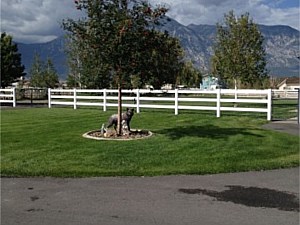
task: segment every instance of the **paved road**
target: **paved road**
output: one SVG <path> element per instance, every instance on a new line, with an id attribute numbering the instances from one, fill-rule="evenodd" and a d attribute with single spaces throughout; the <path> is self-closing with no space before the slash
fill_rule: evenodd
<path id="1" fill-rule="evenodd" d="M 180 225 L 184 224 L 193 225 L 254 225 L 299 225 L 299 168 L 288 169 L 259 172 L 252 172 L 198 176 L 172 176 L 150 177 L 115 177 L 71 179 L 51 178 L 1 178 L 1 224 L 6 225 L 106 225 Z"/>

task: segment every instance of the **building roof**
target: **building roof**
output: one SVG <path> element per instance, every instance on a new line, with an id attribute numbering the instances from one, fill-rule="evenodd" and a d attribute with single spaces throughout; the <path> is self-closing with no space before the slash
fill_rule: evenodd
<path id="1" fill-rule="evenodd" d="M 300 78 L 298 77 L 289 77 L 287 78 L 286 78 L 281 82 L 277 85 L 279 87 L 283 85 L 283 84 L 290 85 L 300 85 Z"/>

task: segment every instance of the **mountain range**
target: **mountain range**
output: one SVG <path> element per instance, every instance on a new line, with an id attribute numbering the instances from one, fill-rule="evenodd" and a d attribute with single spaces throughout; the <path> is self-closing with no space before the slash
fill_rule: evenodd
<path id="1" fill-rule="evenodd" d="M 299 60 L 300 52 L 299 48 L 300 40 L 300 33 L 299 31 L 288 26 L 279 25 L 273 26 L 259 25 L 259 28 L 264 38 L 264 45 L 267 55 L 267 67 L 271 76 L 284 77 L 299 76 Z M 210 59 L 213 53 L 213 46 L 216 33 L 216 25 L 199 25 L 191 24 L 187 26 L 183 25 L 172 19 L 167 19 L 169 20 L 157 29 L 168 31 L 170 35 L 177 37 L 180 41 L 182 46 L 185 50 L 186 58 L 192 60 L 193 64 L 203 72 L 209 72 Z M 68 67 L 66 61 L 66 55 L 64 51 L 64 43 L 65 41 L 63 37 L 59 37 L 56 39 L 47 43 L 31 44 L 16 43 L 18 44 L 19 53 L 22 55 L 22 64 L 25 66 L 27 74 L 32 64 L 35 52 L 39 54 L 42 60 L 44 60 L 48 57 L 52 60 L 61 80 L 65 80 L 68 72 Z"/>

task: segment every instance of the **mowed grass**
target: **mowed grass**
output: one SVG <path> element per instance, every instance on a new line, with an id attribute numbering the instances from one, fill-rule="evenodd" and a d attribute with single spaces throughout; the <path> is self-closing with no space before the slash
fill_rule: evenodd
<path id="1" fill-rule="evenodd" d="M 69 108 L 31 108 L 27 109 L 11 109 L 1 110 L 1 176 L 45 176 L 68 177 L 103 176 L 149 176 L 175 174 L 206 174 L 282 168 L 299 166 L 299 137 L 291 135 L 263 129 L 261 125 L 267 122 L 265 114 L 262 116 L 253 114 L 249 115 L 225 115 L 217 119 L 214 112 L 181 111 L 176 117 L 171 110 L 144 110 L 139 114 L 135 114 L 132 120 L 131 128 L 148 129 L 154 133 L 153 137 L 141 140 L 123 141 L 99 141 L 83 138 L 82 134 L 91 130 L 99 129 L 112 113 L 116 113 L 116 109 L 112 109 L 106 112 L 99 108 L 88 109 L 88 108 L 74 110 Z"/>

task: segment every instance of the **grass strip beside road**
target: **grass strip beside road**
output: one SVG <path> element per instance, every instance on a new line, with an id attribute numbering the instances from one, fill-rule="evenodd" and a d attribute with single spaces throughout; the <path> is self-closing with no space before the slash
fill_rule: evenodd
<path id="1" fill-rule="evenodd" d="M 106 176 L 148 176 L 178 174 L 207 174 L 283 168 L 299 166 L 299 137 L 291 135 L 262 129 L 261 125 L 267 122 L 265 116 L 233 115 L 225 115 L 220 118 L 216 118 L 214 112 L 183 111 L 175 117 L 172 112 L 165 110 L 144 110 L 139 114 L 134 115 L 131 126 L 133 128 L 150 130 L 155 134 L 151 137 L 143 140 L 123 141 L 99 141 L 83 138 L 82 134 L 91 130 L 99 129 L 116 110 L 111 110 L 104 112 L 99 109 L 90 109 L 86 108 L 76 110 L 65 108 L 32 108 L 28 109 L 11 109 L 1 110 L 1 176 L 44 176 L 67 177 Z"/>

